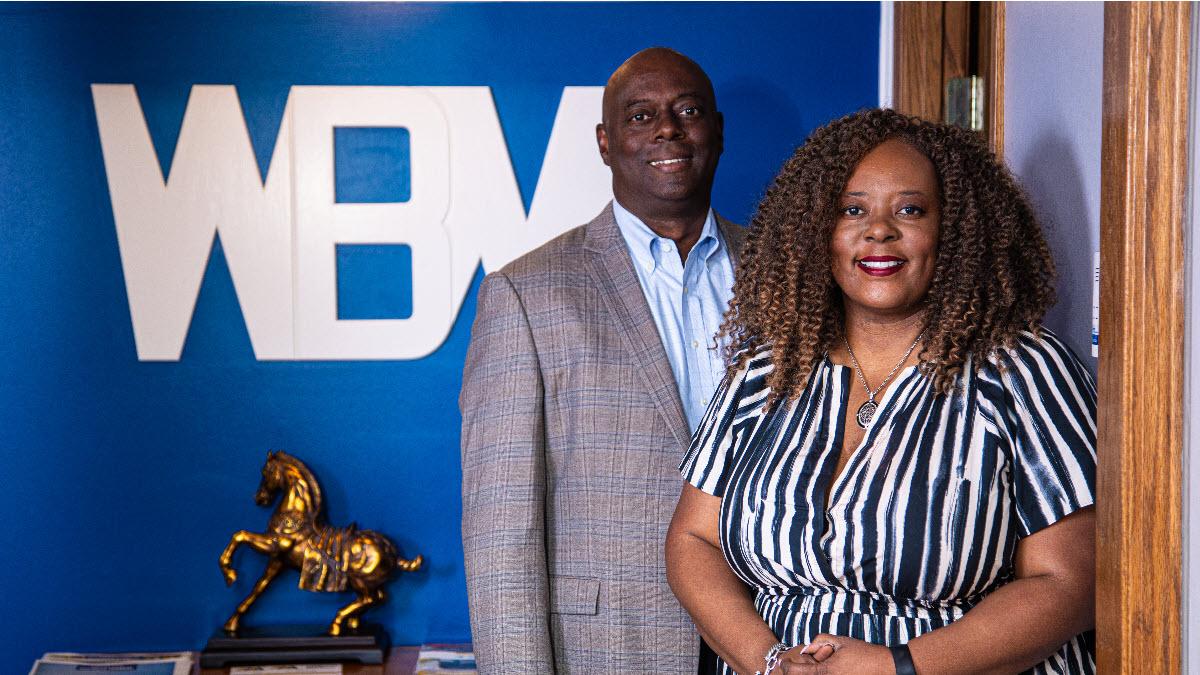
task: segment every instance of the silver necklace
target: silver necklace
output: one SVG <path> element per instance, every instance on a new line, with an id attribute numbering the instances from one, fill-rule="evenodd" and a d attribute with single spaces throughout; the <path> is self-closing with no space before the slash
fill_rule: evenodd
<path id="1" fill-rule="evenodd" d="M 868 400 L 858 409 L 855 419 L 859 427 L 865 430 L 872 420 L 878 406 L 875 397 L 886 385 L 907 360 L 923 336 L 924 329 L 915 339 L 902 358 L 878 386 L 873 391 L 869 386 L 845 335 L 842 336 L 857 376 L 868 393 Z"/>

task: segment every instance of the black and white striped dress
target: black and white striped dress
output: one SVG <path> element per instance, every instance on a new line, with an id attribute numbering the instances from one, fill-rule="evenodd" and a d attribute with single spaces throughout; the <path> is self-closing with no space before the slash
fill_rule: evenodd
<path id="1" fill-rule="evenodd" d="M 880 644 L 898 644 L 959 619 L 984 596 L 1012 579 L 1016 542 L 1093 503 L 1095 471 L 1095 385 L 1090 373 L 1050 331 L 1038 336 L 1024 332 L 1012 348 L 1000 350 L 977 372 L 962 376 L 954 393 L 940 396 L 914 366 L 901 371 L 886 392 L 860 446 L 831 485 L 841 447 L 848 392 L 855 382 L 851 368 L 822 360 L 799 399 L 766 405 L 770 350 L 760 350 L 744 368 L 729 374 L 718 390 L 680 468 L 686 480 L 703 491 L 722 498 L 720 525 L 722 549 L 734 572 L 756 591 L 755 606 L 782 642 L 804 644 L 823 631 Z M 1093 673 L 1095 668 L 1091 634 L 1077 636 L 1030 673 Z"/>

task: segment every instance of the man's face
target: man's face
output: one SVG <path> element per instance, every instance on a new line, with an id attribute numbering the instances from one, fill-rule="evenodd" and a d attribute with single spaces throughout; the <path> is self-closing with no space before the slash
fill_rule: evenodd
<path id="1" fill-rule="evenodd" d="M 723 146 L 723 119 L 716 109 L 711 84 L 697 66 L 671 53 L 652 52 L 638 55 L 626 63 L 610 83 L 605 97 L 604 122 L 597 127 L 597 139 L 602 159 L 612 169 L 614 197 L 627 209 L 642 218 L 666 217 L 679 213 L 688 213 L 708 206 L 713 178 Z"/>

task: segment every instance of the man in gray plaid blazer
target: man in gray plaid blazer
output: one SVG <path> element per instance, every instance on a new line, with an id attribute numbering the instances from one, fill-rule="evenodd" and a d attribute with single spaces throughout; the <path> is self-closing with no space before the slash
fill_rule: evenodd
<path id="1" fill-rule="evenodd" d="M 712 337 L 728 299 L 742 229 L 712 214 L 709 195 L 723 142 L 723 123 L 709 79 L 694 62 L 671 50 L 656 48 L 637 53 L 614 73 L 606 88 L 597 139 L 602 158 L 612 168 L 614 201 L 589 223 L 568 232 L 486 277 L 480 289 L 462 391 L 463 539 L 475 654 L 480 673 L 696 673 L 700 645 L 696 630 L 666 584 L 664 539 L 682 482 L 677 468 L 696 422 L 723 371 Z M 708 287 L 707 300 L 692 301 Z"/>

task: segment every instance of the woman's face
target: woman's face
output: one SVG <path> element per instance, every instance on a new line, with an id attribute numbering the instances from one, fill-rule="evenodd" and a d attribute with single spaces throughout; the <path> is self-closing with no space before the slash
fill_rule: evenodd
<path id="1" fill-rule="evenodd" d="M 856 166 L 843 191 L 831 243 L 833 277 L 843 292 L 847 315 L 863 312 L 883 318 L 901 318 L 919 311 L 930 286 L 936 260 L 940 221 L 938 182 L 932 162 L 920 151 L 900 140 L 888 140 L 873 149 Z"/>

